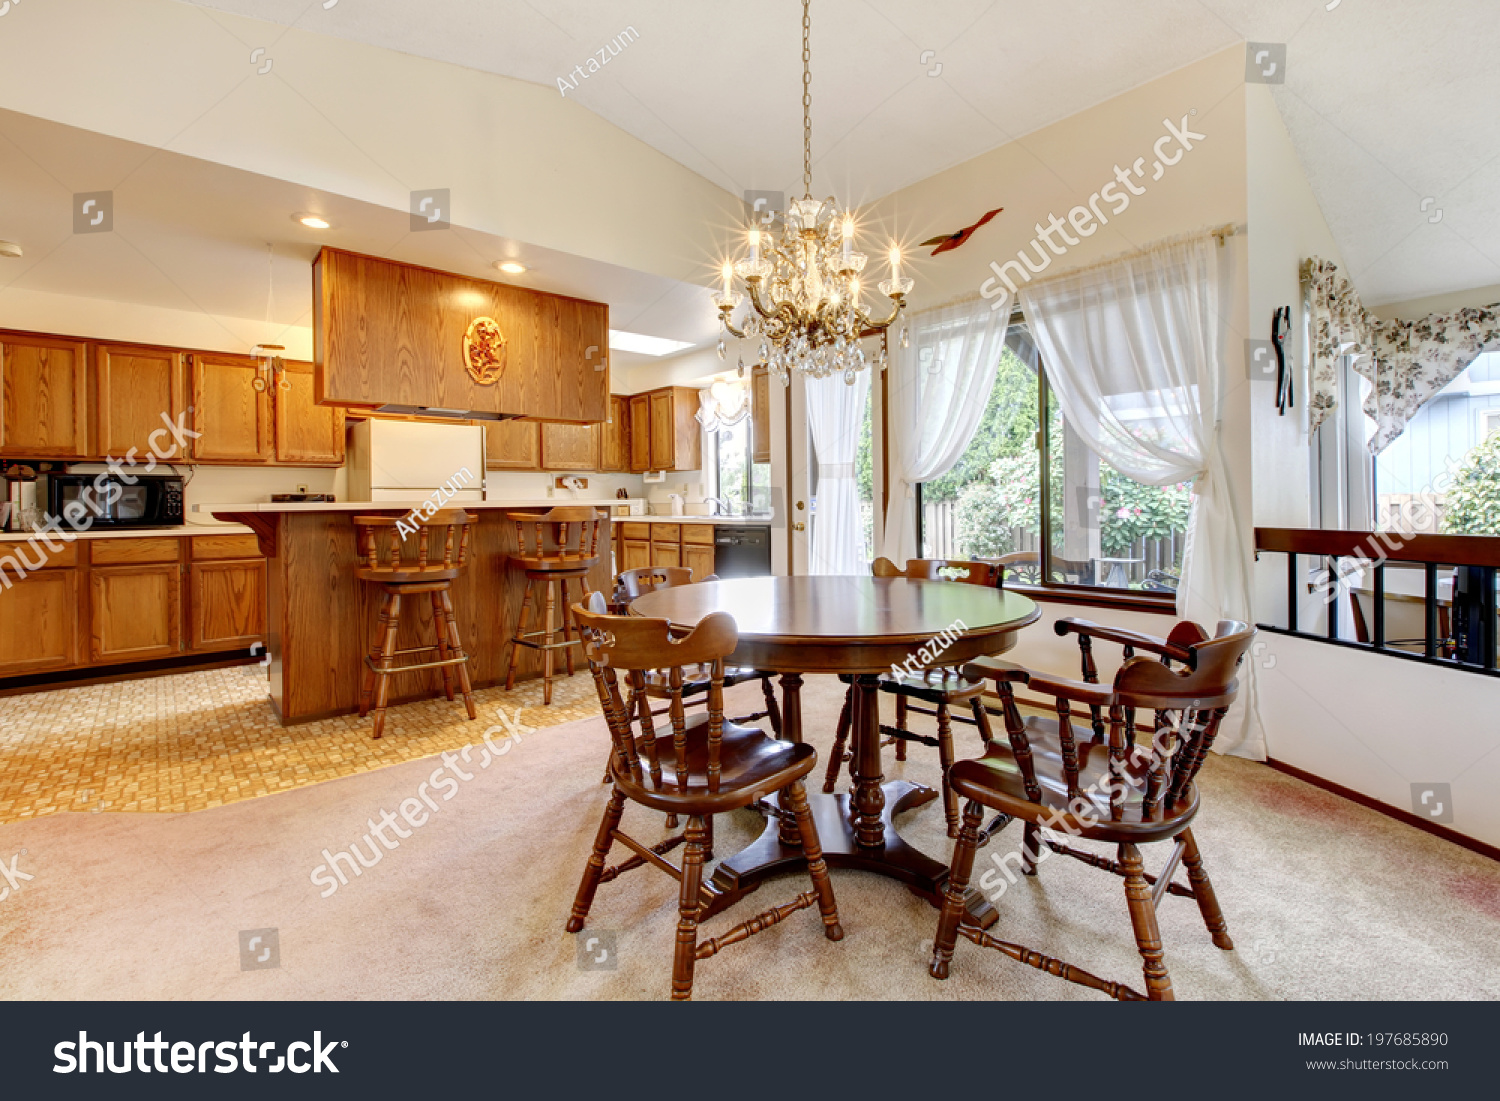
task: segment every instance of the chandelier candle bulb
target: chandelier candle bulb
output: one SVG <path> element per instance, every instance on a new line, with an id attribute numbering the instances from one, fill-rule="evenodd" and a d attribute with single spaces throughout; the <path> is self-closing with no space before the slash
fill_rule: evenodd
<path id="1" fill-rule="evenodd" d="M 758 263 L 760 259 L 760 230 L 756 228 L 749 229 L 749 236 L 750 258 L 752 262 Z M 730 269 L 726 265 L 726 272 Z"/>
<path id="2" fill-rule="evenodd" d="M 889 255 L 889 259 L 891 270 L 891 278 L 893 282 L 899 282 L 901 278 L 901 257 L 899 246 L 893 245 L 890 250 Z"/>
<path id="3" fill-rule="evenodd" d="M 723 295 L 727 298 L 731 292 L 733 275 L 733 266 L 731 262 L 726 261 L 722 268 Z"/>
<path id="4" fill-rule="evenodd" d="M 852 253 L 852 243 L 854 228 L 852 217 L 846 214 L 842 223 L 842 257 L 845 262 L 849 261 Z"/>

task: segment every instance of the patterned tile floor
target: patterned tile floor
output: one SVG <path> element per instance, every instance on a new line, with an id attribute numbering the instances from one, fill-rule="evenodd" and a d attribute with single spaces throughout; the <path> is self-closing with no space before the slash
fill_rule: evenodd
<path id="1" fill-rule="evenodd" d="M 479 720 L 467 722 L 461 703 L 440 698 L 390 708 L 383 739 L 370 738 L 370 720 L 351 715 L 282 728 L 270 706 L 263 671 L 257 666 L 241 666 L 0 698 L 0 823 L 63 812 L 184 812 L 217 806 L 373 770 L 478 742 L 487 726 L 500 722 L 501 707 L 521 726 L 539 729 L 599 714 L 593 682 L 586 672 L 555 681 L 552 706 L 541 707 L 541 680 L 526 682 L 509 694 L 497 687 L 475 692 Z"/>

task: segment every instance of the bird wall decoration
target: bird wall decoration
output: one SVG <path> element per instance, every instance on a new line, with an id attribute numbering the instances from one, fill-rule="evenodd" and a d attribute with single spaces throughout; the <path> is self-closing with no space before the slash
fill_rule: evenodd
<path id="1" fill-rule="evenodd" d="M 936 246 L 931 254 L 933 256 L 955 249 L 963 244 L 980 228 L 1005 209 L 996 208 L 987 212 L 974 224 L 953 233 L 935 236 L 921 243 L 921 247 Z"/>

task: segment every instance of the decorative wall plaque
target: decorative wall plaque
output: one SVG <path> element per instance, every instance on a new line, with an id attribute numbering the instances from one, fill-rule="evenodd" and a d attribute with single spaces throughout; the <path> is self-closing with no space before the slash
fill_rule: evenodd
<path id="1" fill-rule="evenodd" d="M 468 373 L 479 385 L 491 385 L 497 383 L 506 367 L 506 338 L 498 323 L 493 318 L 482 316 L 472 320 L 464 336 L 464 359 Z"/>

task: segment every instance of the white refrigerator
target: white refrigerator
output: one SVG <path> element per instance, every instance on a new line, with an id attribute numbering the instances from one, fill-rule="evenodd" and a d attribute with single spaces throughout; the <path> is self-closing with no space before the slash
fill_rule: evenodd
<path id="1" fill-rule="evenodd" d="M 485 498 L 485 430 L 483 426 L 370 419 L 353 425 L 348 475 L 350 501 L 418 502 L 427 499 L 442 487 L 445 500 L 478 502 Z"/>

